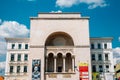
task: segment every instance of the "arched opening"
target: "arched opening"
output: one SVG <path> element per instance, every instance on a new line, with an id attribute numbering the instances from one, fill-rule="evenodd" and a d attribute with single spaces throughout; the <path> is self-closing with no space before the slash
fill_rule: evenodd
<path id="1" fill-rule="evenodd" d="M 74 73 L 74 58 L 72 58 L 73 51 L 73 47 L 70 46 L 74 46 L 73 40 L 71 36 L 64 32 L 54 32 L 56 33 L 52 33 L 47 39 L 45 45 L 46 46 L 45 50 L 46 54 L 46 58 L 45 57 L 46 65 L 45 63 L 46 67 L 46 72 L 55 72 L 53 73 L 59 72 L 57 73 L 64 72 L 62 73 L 66 72 L 70 72 L 70 74 L 72 70 Z M 65 52 L 67 52 L 70 51 L 72 52 L 68 53 L 65 55 Z M 51 53 L 49 54 L 49 52 L 53 52 Z M 54 52 L 55 56 L 53 54 Z M 47 56 L 48 53 L 49 55 Z"/>
<path id="2" fill-rule="evenodd" d="M 74 44 L 72 39 L 71 36 L 64 32 L 56 32 L 52 34 L 47 38 L 45 45 L 46 46 L 73 46 Z"/>
<path id="3" fill-rule="evenodd" d="M 71 72 L 72 70 L 72 58 L 70 53 L 67 53 L 65 59 L 65 61 L 66 65 L 65 63 L 66 70 L 65 71 L 67 72 Z"/>
<path id="4" fill-rule="evenodd" d="M 50 53 L 48 56 L 48 63 L 47 67 L 48 71 L 46 72 L 54 72 L 54 57 L 53 53 Z"/>
<path id="5" fill-rule="evenodd" d="M 62 72 L 63 66 L 63 60 L 62 53 L 58 53 L 57 56 L 57 72 Z"/>

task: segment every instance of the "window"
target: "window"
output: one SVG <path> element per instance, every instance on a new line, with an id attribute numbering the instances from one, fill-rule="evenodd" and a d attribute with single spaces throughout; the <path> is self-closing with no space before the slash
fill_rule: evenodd
<path id="1" fill-rule="evenodd" d="M 15 67 L 11 66 L 10 67 L 10 73 L 13 73 L 13 68 Z"/>
<path id="2" fill-rule="evenodd" d="M 94 64 L 92 67 L 92 72 L 96 72 L 96 66 Z"/>
<path id="3" fill-rule="evenodd" d="M 93 43 L 92 45 L 91 43 L 91 49 L 94 49 L 95 48 Z"/>
<path id="4" fill-rule="evenodd" d="M 101 62 L 102 58 L 102 54 L 98 54 L 98 60 L 100 60 Z"/>
<path id="5" fill-rule="evenodd" d="M 21 54 L 18 54 L 17 60 L 20 61 L 21 61 Z"/>
<path id="6" fill-rule="evenodd" d="M 98 49 L 101 49 L 101 45 L 102 44 L 98 43 Z"/>
<path id="7" fill-rule="evenodd" d="M 108 54 L 105 54 L 105 60 L 108 61 Z"/>
<path id="8" fill-rule="evenodd" d="M 14 61 L 14 56 L 16 55 L 12 54 L 11 53 L 11 57 L 10 61 Z"/>
<path id="9" fill-rule="evenodd" d="M 106 65 L 106 72 L 109 72 L 109 65 Z"/>
<path id="10" fill-rule="evenodd" d="M 22 45 L 20 44 L 18 44 L 18 49 L 21 49 L 22 47 Z"/>
<path id="11" fill-rule="evenodd" d="M 99 65 L 99 72 L 103 72 L 103 66 L 101 65 Z"/>
<path id="12" fill-rule="evenodd" d="M 106 65 L 106 68 L 109 68 L 109 65 Z"/>
<path id="13" fill-rule="evenodd" d="M 107 49 L 107 44 L 104 44 L 104 49 Z"/>
<path id="14" fill-rule="evenodd" d="M 12 44 L 12 49 L 15 49 L 15 44 Z"/>
<path id="15" fill-rule="evenodd" d="M 20 66 L 17 66 L 17 73 L 20 73 Z"/>
<path id="16" fill-rule="evenodd" d="M 95 60 L 95 54 L 92 54 L 92 60 Z"/>
<path id="17" fill-rule="evenodd" d="M 27 66 L 24 66 L 24 72 L 27 72 Z"/>
<path id="18" fill-rule="evenodd" d="M 25 49 L 28 49 L 28 44 L 25 44 Z"/>
<path id="19" fill-rule="evenodd" d="M 28 61 L 28 54 L 25 54 L 24 57 L 24 61 Z"/>

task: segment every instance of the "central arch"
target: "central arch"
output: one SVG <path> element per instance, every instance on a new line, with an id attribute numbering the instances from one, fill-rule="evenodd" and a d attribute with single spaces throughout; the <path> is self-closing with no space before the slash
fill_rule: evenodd
<path id="1" fill-rule="evenodd" d="M 53 33 L 48 37 L 46 41 L 45 46 L 74 46 L 74 43 L 72 37 L 68 34 L 64 32 L 57 32 Z"/>
<path id="2" fill-rule="evenodd" d="M 72 57 L 73 55 L 73 49 L 74 43 L 72 37 L 68 34 L 64 32 L 55 32 L 51 34 L 51 36 L 50 34 L 46 40 L 45 44 L 46 48 L 45 50 L 46 54 L 45 52 L 46 58 L 45 57 L 46 63 L 46 71 L 49 72 L 56 72 L 60 73 L 65 72 L 71 72 L 73 71 L 74 73 L 74 57 Z M 72 51 L 69 51 L 70 50 Z M 69 52 L 71 53 L 68 53 Z"/>

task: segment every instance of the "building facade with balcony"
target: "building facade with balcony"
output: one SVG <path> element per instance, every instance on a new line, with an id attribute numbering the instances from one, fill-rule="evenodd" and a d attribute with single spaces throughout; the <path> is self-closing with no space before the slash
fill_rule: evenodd
<path id="1" fill-rule="evenodd" d="M 112 53 L 112 38 L 90 38 L 89 35 L 89 17 L 82 17 L 80 13 L 40 13 L 39 12 L 38 17 L 31 17 L 30 20 L 31 29 L 30 30 L 30 38 L 6 38 L 7 44 L 7 56 L 6 60 L 7 64 L 6 63 L 5 79 L 8 80 L 75 80 L 73 79 L 79 80 L 81 79 L 92 80 L 92 71 L 97 72 L 104 72 L 104 68 L 108 72 L 113 72 Z M 85 72 L 81 71 L 85 70 Z"/>

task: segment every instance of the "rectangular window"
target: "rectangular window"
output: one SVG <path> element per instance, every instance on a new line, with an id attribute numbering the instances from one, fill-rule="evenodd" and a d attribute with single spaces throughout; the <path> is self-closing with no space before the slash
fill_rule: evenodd
<path id="1" fill-rule="evenodd" d="M 102 61 L 102 54 L 98 54 L 98 60 L 101 61 Z"/>
<path id="2" fill-rule="evenodd" d="M 24 72 L 27 72 L 27 66 L 24 66 Z"/>
<path id="3" fill-rule="evenodd" d="M 20 66 L 17 66 L 17 73 L 20 73 Z"/>
<path id="4" fill-rule="evenodd" d="M 14 49 L 15 49 L 15 44 L 12 44 L 11 48 Z"/>
<path id="5" fill-rule="evenodd" d="M 28 44 L 25 44 L 25 49 L 28 49 Z"/>
<path id="6" fill-rule="evenodd" d="M 96 66 L 94 64 L 92 67 L 92 72 L 96 72 Z"/>
<path id="7" fill-rule="evenodd" d="M 106 65 L 106 72 L 109 72 L 109 65 Z"/>
<path id="8" fill-rule="evenodd" d="M 92 54 L 92 59 L 94 62 L 95 58 L 95 54 Z"/>
<path id="9" fill-rule="evenodd" d="M 22 48 L 22 44 L 18 44 L 18 49 L 21 49 Z"/>
<path id="10" fill-rule="evenodd" d="M 28 61 L 28 54 L 25 54 L 24 57 L 24 61 Z"/>
<path id="11" fill-rule="evenodd" d="M 94 49 L 95 48 L 93 43 L 92 45 L 91 43 L 91 49 Z"/>
<path id="12" fill-rule="evenodd" d="M 10 67 L 10 73 L 13 73 L 13 68 L 15 67 L 11 66 Z"/>
<path id="13" fill-rule="evenodd" d="M 101 45 L 102 44 L 98 43 L 98 49 L 101 49 Z"/>
<path id="14" fill-rule="evenodd" d="M 21 54 L 18 54 L 17 60 L 20 61 L 21 61 Z"/>
<path id="15" fill-rule="evenodd" d="M 106 68 L 109 69 L 109 65 L 106 65 Z"/>
<path id="16" fill-rule="evenodd" d="M 103 66 L 101 65 L 99 65 L 99 72 L 103 72 Z"/>
<path id="17" fill-rule="evenodd" d="M 14 59 L 15 55 L 13 54 L 11 54 L 11 57 L 10 61 L 14 61 Z"/>
<path id="18" fill-rule="evenodd" d="M 107 44 L 104 44 L 104 49 L 107 49 Z"/>
<path id="19" fill-rule="evenodd" d="M 105 60 L 108 61 L 108 54 L 105 54 Z"/>

